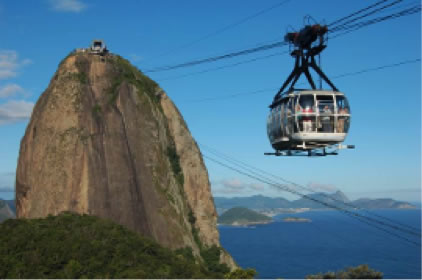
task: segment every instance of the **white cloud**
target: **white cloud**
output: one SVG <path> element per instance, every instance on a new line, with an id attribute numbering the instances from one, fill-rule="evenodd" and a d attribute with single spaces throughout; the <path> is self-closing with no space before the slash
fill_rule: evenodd
<path id="1" fill-rule="evenodd" d="M 243 189 L 245 187 L 243 182 L 242 182 L 238 179 L 225 179 L 220 182 L 225 188 L 232 189 Z"/>
<path id="2" fill-rule="evenodd" d="M 249 188 L 253 189 L 254 190 L 260 191 L 264 190 L 265 186 L 265 185 L 258 183 L 252 183 L 248 184 Z"/>
<path id="3" fill-rule="evenodd" d="M 32 63 L 32 61 L 28 59 L 20 60 L 17 52 L 13 50 L 0 50 L 0 79 L 5 79 L 12 78 L 17 76 L 17 72 L 20 67 L 27 65 Z"/>
<path id="4" fill-rule="evenodd" d="M 334 192 L 338 190 L 334 185 L 328 184 L 323 184 L 315 182 L 311 182 L 306 186 L 314 191 L 330 192 Z"/>
<path id="5" fill-rule="evenodd" d="M 213 192 L 223 194 L 234 194 L 241 195 L 250 194 L 264 191 L 265 187 L 263 184 L 257 183 L 252 183 L 244 182 L 241 180 L 237 178 L 231 178 L 215 182 L 215 184 L 213 184 Z"/>
<path id="6" fill-rule="evenodd" d="M 0 98 L 5 98 L 13 96 L 19 94 L 24 94 L 26 93 L 24 89 L 20 86 L 16 84 L 9 84 L 2 87 L 0 87 Z"/>
<path id="7" fill-rule="evenodd" d="M 16 101 L 12 100 L 0 105 L 0 125 L 12 123 L 21 121 L 25 121 L 29 119 L 31 116 L 32 111 L 34 104 L 30 102 L 22 101 L 24 100 Z"/>
<path id="8" fill-rule="evenodd" d="M 51 5 L 53 10 L 63 12 L 73 12 L 78 13 L 86 9 L 86 5 L 82 2 L 79 0 L 51 0 L 49 1 Z"/>

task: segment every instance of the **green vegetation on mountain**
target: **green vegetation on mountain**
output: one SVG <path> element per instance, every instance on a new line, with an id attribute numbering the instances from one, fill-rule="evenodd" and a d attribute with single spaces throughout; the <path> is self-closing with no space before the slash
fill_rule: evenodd
<path id="1" fill-rule="evenodd" d="M 161 246 L 157 243 L 110 221 L 91 216 L 65 212 L 57 216 L 50 216 L 40 219 L 10 219 L 0 225 L 0 274 L 0 278 L 223 278 L 228 271 L 218 271 L 219 265 L 217 260 L 220 252 L 216 246 L 204 253 L 204 263 L 196 261 L 190 248 L 185 248 L 172 251 Z M 209 270 L 215 265 L 214 271 Z"/>
<path id="2" fill-rule="evenodd" d="M 305 277 L 308 279 L 382 279 L 383 277 L 383 273 L 374 270 L 370 268 L 366 264 L 364 265 L 360 265 L 356 267 L 350 267 L 344 270 L 335 272 L 319 273 L 315 275 L 309 275 Z"/>
<path id="3" fill-rule="evenodd" d="M 218 218 L 218 223 L 223 224 L 227 224 L 232 225 L 234 224 L 241 225 L 259 223 L 266 223 L 272 221 L 272 218 L 249 209 L 241 207 L 236 207 L 231 209 L 230 209 L 225 212 L 220 216 Z"/>

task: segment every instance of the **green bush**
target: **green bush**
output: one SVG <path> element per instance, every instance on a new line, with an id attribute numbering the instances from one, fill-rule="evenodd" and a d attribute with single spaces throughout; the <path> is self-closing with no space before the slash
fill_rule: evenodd
<path id="1" fill-rule="evenodd" d="M 206 266 L 207 270 L 215 275 L 215 278 L 223 278 L 225 274 L 229 273 L 230 271 L 229 267 L 225 264 L 220 263 L 220 256 L 222 249 L 216 246 L 217 245 L 213 245 L 211 246 L 206 248 L 202 247 L 200 252 Z"/>
<path id="2" fill-rule="evenodd" d="M 180 159 L 177 153 L 176 149 L 174 145 L 171 145 L 167 147 L 167 155 L 169 159 L 172 169 L 173 172 L 176 178 L 176 181 L 181 185 L 179 186 L 183 186 L 184 182 L 184 177 L 181 166 L 180 165 Z"/>
<path id="3" fill-rule="evenodd" d="M 360 265 L 356 267 L 349 267 L 344 270 L 335 272 L 319 273 L 315 275 L 309 275 L 305 278 L 310 279 L 381 279 L 383 278 L 383 274 L 370 268 L 369 267 L 368 265 L 364 264 L 365 265 Z"/>
<path id="4" fill-rule="evenodd" d="M 237 269 L 233 271 L 226 274 L 225 274 L 224 278 L 227 279 L 253 279 L 256 275 L 257 274 L 255 269 L 250 269 Z"/>
<path id="5" fill-rule="evenodd" d="M 68 213 L 63 213 L 58 216 L 52 216 L 42 219 L 22 219 L 8 220 L 0 225 L 0 278 L 205 278 L 216 277 L 215 273 L 209 271 L 202 265 L 196 264 L 192 252 L 189 248 L 172 251 L 159 245 L 155 242 L 110 221 L 91 216 Z"/>
<path id="6" fill-rule="evenodd" d="M 109 90 L 109 100 L 110 104 L 114 103 L 117 98 L 118 94 L 117 90 L 120 85 L 124 81 L 135 86 L 138 90 L 140 94 L 146 94 L 157 104 L 159 109 L 161 110 L 160 97 L 154 94 L 157 88 L 158 88 L 158 84 L 146 76 L 138 69 L 132 65 L 125 59 L 117 55 L 116 54 L 113 58 L 112 62 L 115 67 L 116 72 L 115 77 Z"/>

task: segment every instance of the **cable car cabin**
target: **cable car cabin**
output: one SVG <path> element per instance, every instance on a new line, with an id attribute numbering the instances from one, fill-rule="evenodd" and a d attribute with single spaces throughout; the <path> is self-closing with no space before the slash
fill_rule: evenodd
<path id="1" fill-rule="evenodd" d="M 325 148 L 338 144 L 344 141 L 347 135 L 349 129 L 351 116 L 350 107 L 347 99 L 343 93 L 335 91 L 315 90 L 295 90 L 282 95 L 270 105 L 271 110 L 267 120 L 267 133 L 272 146 L 278 154 L 281 151 L 295 152 L 306 151 L 310 154 L 311 150 L 323 148 L 325 154 Z"/>

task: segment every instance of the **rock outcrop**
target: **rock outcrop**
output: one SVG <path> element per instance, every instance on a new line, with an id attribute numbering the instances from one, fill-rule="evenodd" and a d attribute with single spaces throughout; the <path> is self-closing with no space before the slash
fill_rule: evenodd
<path id="1" fill-rule="evenodd" d="M 158 85 L 140 72 L 127 61 L 116 55 L 101 56 L 78 52 L 69 56 L 62 62 L 46 90 L 35 105 L 30 122 L 21 143 L 16 180 L 17 216 L 27 218 L 43 217 L 51 214 L 56 215 L 63 211 L 72 211 L 107 218 L 154 239 L 164 246 L 171 248 L 192 247 L 195 255 L 199 255 L 200 246 L 220 245 L 216 222 L 217 217 L 210 189 L 208 175 L 199 150 L 179 112 L 170 99 Z M 225 262 L 234 268 L 233 260 L 225 254 Z"/>

